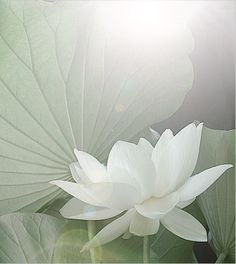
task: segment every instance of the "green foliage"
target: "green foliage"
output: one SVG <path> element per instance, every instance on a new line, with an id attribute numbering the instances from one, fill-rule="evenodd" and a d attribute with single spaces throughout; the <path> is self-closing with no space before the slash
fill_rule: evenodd
<path id="1" fill-rule="evenodd" d="M 15 213 L 0 217 L 0 237 L 1 241 L 0 248 L 0 262 L 15 263 L 87 263 L 91 262 L 91 257 L 89 251 L 80 252 L 83 246 L 88 240 L 87 225 L 86 221 L 71 220 L 69 221 L 44 214 L 34 213 L 35 214 L 19 213 Z M 119 238 L 108 244 L 95 249 L 96 260 L 100 262 L 142 262 L 142 238 L 134 237 L 127 240 Z M 98 221 L 98 229 L 105 225 L 108 221 Z"/>
<path id="2" fill-rule="evenodd" d="M 223 252 L 226 256 L 225 261 L 235 263 L 235 166 L 223 174 L 217 182 L 212 185 L 209 189 L 200 196 L 199 196 L 197 200 L 205 218 L 210 231 L 209 236 L 209 242 L 218 257 Z M 197 162 L 196 172 L 202 171 L 204 169 L 217 165 L 229 163 L 235 165 L 235 130 L 230 131 L 214 130 L 208 128 L 204 128 L 202 138 L 198 163 Z"/>
<path id="3" fill-rule="evenodd" d="M 60 220 L 51 216 L 40 214 L 15 213 L 0 217 L 0 263 L 50 263 L 53 258 L 54 245 L 57 238 L 60 233 L 60 231 L 65 224 L 65 220 Z"/>

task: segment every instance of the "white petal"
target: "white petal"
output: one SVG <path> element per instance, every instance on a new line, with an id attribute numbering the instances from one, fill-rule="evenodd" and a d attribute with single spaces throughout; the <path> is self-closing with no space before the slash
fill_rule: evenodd
<path id="1" fill-rule="evenodd" d="M 161 215 L 165 214 L 174 208 L 179 201 L 179 196 L 177 192 L 175 192 L 162 198 L 151 198 L 145 201 L 141 204 L 137 205 L 135 205 L 136 210 L 141 214 L 144 216 L 152 218 L 159 218 Z"/>
<path id="2" fill-rule="evenodd" d="M 221 165 L 205 170 L 202 172 L 189 178 L 187 182 L 178 190 L 180 195 L 180 200 L 183 201 L 189 200 L 196 197 L 197 196 L 203 192 L 211 185 L 227 170 L 232 167 L 234 166 L 226 163 L 225 165 Z"/>
<path id="3" fill-rule="evenodd" d="M 179 171 L 178 180 L 177 179 L 177 184 L 182 184 L 187 178 L 191 176 L 195 168 L 198 157 L 200 144 L 203 125 L 203 123 L 201 123 L 197 126 L 197 128 L 195 124 L 190 124 L 190 125 L 186 127 L 186 132 L 184 127 L 183 132 L 178 133 L 173 141 L 173 144 L 177 144 L 177 147 L 179 147 L 179 153 L 177 153 L 184 161 L 182 170 L 180 166 L 178 167 Z"/>
<path id="4" fill-rule="evenodd" d="M 196 132 L 195 138 L 193 143 L 192 141 L 192 148 L 190 152 L 189 156 L 187 160 L 187 167 L 185 163 L 185 175 L 184 175 L 181 177 L 181 174 L 180 177 L 182 178 L 182 181 L 185 181 L 185 179 L 191 176 L 196 166 L 197 161 L 199 152 L 200 145 L 202 132 L 203 127 L 203 123 L 201 123 L 195 128 Z"/>
<path id="5" fill-rule="evenodd" d="M 143 138 L 140 138 L 139 143 L 138 141 L 138 146 L 139 146 L 144 149 L 149 156 L 150 156 L 152 155 L 153 147 L 150 142 Z"/>
<path id="6" fill-rule="evenodd" d="M 69 166 L 71 173 L 72 176 L 75 181 L 75 182 L 80 183 L 91 183 L 89 179 L 79 165 L 79 163 L 78 162 L 74 162 L 69 165 Z"/>
<path id="7" fill-rule="evenodd" d="M 90 248 L 100 246 L 109 242 L 117 238 L 127 231 L 129 227 L 130 223 L 130 221 L 133 215 L 135 210 L 131 209 L 132 210 L 127 211 L 124 215 L 115 220 L 103 228 L 93 239 L 86 243 L 81 252 Z"/>
<path id="8" fill-rule="evenodd" d="M 98 220 L 107 219 L 115 216 L 121 213 L 123 211 L 118 211 L 104 207 L 99 207 L 88 204 L 83 202 L 76 198 L 73 198 L 67 202 L 60 210 L 61 215 L 66 218 L 72 219 L 89 220 Z"/>
<path id="9" fill-rule="evenodd" d="M 51 183 L 61 188 L 76 198 L 86 203 L 97 206 L 102 206 L 111 208 L 115 210 L 126 210 L 131 208 L 135 203 L 140 203 L 141 199 L 140 193 L 132 186 L 127 184 L 121 183 L 96 183 L 88 185 L 81 184 L 57 180 L 59 181 L 52 181 Z"/>
<path id="10" fill-rule="evenodd" d="M 75 149 L 74 151 L 77 158 L 81 167 L 85 173 L 88 178 L 89 178 L 91 182 L 97 183 L 102 182 L 107 182 L 109 181 L 106 169 L 106 167 L 100 163 L 97 159 L 85 152 L 81 151 L 79 151 Z"/>
<path id="11" fill-rule="evenodd" d="M 169 143 L 174 136 L 173 135 L 173 131 L 172 133 L 171 129 L 166 129 L 162 134 L 160 137 L 160 138 L 157 143 L 154 149 L 153 155 L 153 159 L 155 159 L 157 154 L 158 156 L 160 152 L 161 153 L 166 146 L 168 142 Z"/>
<path id="12" fill-rule="evenodd" d="M 176 235 L 187 240 L 196 241 L 207 241 L 207 233 L 205 229 L 200 222 L 191 215 L 181 209 L 175 208 L 174 209 L 160 219 L 161 223 L 170 231 Z"/>
<path id="13" fill-rule="evenodd" d="M 196 127 L 194 124 L 190 124 L 179 132 L 175 137 L 171 139 L 163 149 L 162 153 L 156 158 L 155 164 L 159 177 L 158 181 L 156 185 L 156 194 L 160 196 L 166 195 L 166 194 L 175 190 L 179 187 L 185 182 L 187 178 L 191 176 L 195 166 L 199 150 L 200 134 L 201 129 Z M 201 123 L 200 127 L 203 125 Z"/>
<path id="14" fill-rule="evenodd" d="M 142 236 L 151 235 L 155 234 L 158 230 L 159 228 L 159 220 L 157 219 L 153 219 L 145 217 L 137 212 L 135 212 L 131 220 L 130 226 L 129 229 L 130 232 L 138 236 Z"/>
<path id="15" fill-rule="evenodd" d="M 180 201 L 177 205 L 177 207 L 181 208 L 181 209 L 186 207 L 195 201 L 196 198 L 191 199 L 186 201 Z"/>
<path id="16" fill-rule="evenodd" d="M 110 153 L 108 158 L 107 169 L 113 181 L 122 182 L 133 183 L 138 183 L 142 191 L 143 199 L 147 199 L 152 194 L 154 190 L 155 174 L 155 169 L 153 164 L 150 158 L 142 148 L 134 144 L 122 141 L 118 141 L 113 147 Z"/>
<path id="17" fill-rule="evenodd" d="M 100 199 L 100 197 L 95 195 L 98 193 L 92 192 L 92 189 L 83 184 L 74 183 L 66 181 L 58 180 L 51 182 L 50 183 L 55 185 L 59 187 L 71 195 L 80 200 L 86 203 L 97 206 L 102 206 L 104 205 Z"/>
<path id="18" fill-rule="evenodd" d="M 156 170 L 157 172 L 158 170 L 159 164 L 161 156 L 163 152 L 166 148 L 168 144 L 174 136 L 173 137 L 173 133 L 170 129 L 166 129 L 162 134 L 160 137 L 160 138 L 154 148 L 152 154 L 152 159 L 154 163 Z"/>
<path id="19" fill-rule="evenodd" d="M 172 132 L 170 129 L 166 129 L 162 134 L 156 145 L 153 150 L 152 155 L 151 157 L 155 167 L 156 173 L 156 185 L 159 184 L 160 180 L 161 180 L 158 172 L 160 168 L 161 164 L 160 165 L 160 160 L 162 156 L 165 149 L 167 148 L 168 144 L 171 140 L 174 137 Z"/>

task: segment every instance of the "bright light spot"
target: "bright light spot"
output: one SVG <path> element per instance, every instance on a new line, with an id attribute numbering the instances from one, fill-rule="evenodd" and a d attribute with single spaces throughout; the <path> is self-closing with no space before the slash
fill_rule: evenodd
<path id="1" fill-rule="evenodd" d="M 116 112 L 120 113 L 124 112 L 125 108 L 126 107 L 122 104 L 118 103 L 119 104 L 116 104 L 115 108 Z"/>
<path id="2" fill-rule="evenodd" d="M 189 20 L 196 12 L 198 6 L 197 3 L 190 1 L 108 1 L 102 2 L 98 1 L 98 6 L 104 26 L 109 33 L 118 33 L 122 34 L 124 38 L 130 37 L 132 39 L 138 41 L 142 39 L 163 35 L 167 35 L 180 34 L 186 27 Z"/>

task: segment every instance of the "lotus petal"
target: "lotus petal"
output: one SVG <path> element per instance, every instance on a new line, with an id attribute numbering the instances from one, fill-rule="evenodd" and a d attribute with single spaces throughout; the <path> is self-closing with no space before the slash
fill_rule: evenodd
<path id="1" fill-rule="evenodd" d="M 136 210 L 132 209 L 128 211 L 124 214 L 124 215 L 115 220 L 103 228 L 93 239 L 86 243 L 82 250 L 83 251 L 88 249 L 92 247 L 95 247 L 100 246 L 109 242 L 115 239 L 123 234 L 127 231 L 130 224 L 131 219 L 135 211 Z"/>
<path id="2" fill-rule="evenodd" d="M 161 137 L 154 150 L 153 155 L 155 155 L 155 151 L 157 152 L 156 156 L 153 156 L 153 160 L 157 171 L 157 175 L 159 175 L 159 179 L 157 179 L 156 188 L 156 193 L 161 196 L 165 195 L 179 187 L 190 177 L 195 167 L 198 155 L 201 135 L 202 123 L 197 128 L 194 124 L 190 124 L 183 129 L 176 135 L 170 140 L 169 144 L 166 145 L 159 155 L 158 151 L 158 147 L 161 143 Z"/>
<path id="3" fill-rule="evenodd" d="M 140 138 L 139 143 L 138 141 L 138 145 L 144 149 L 147 153 L 150 157 L 151 156 L 153 151 L 153 147 L 150 142 L 143 138 Z"/>
<path id="4" fill-rule="evenodd" d="M 207 241 L 207 233 L 205 229 L 200 222 L 191 215 L 181 209 L 175 208 L 174 209 L 160 219 L 161 223 L 170 231 L 176 235 L 187 240 L 194 241 Z"/>
<path id="5" fill-rule="evenodd" d="M 145 150 L 136 145 L 135 144 L 121 141 L 118 141 L 113 147 L 109 155 L 107 165 L 107 170 L 113 181 L 121 182 L 134 183 L 138 183 L 142 193 L 143 199 L 147 199 L 153 194 L 155 179 L 155 169 L 153 164 L 151 160 Z M 121 174 L 123 176 L 121 179 Z"/>
<path id="6" fill-rule="evenodd" d="M 180 201 L 186 201 L 192 199 L 196 197 L 202 193 L 207 189 L 228 169 L 233 167 L 233 165 L 229 164 L 224 164 L 226 165 L 221 165 L 214 167 L 208 169 L 203 171 L 196 175 L 195 175 L 188 179 L 188 180 L 178 191 L 180 195 Z"/>
<path id="7" fill-rule="evenodd" d="M 81 184 L 58 180 L 56 181 L 52 181 L 51 183 L 59 187 L 71 195 L 80 200 L 86 203 L 96 206 L 101 206 L 108 207 L 113 209 L 122 210 L 126 210 L 131 208 L 135 204 L 141 202 L 141 196 L 139 192 L 132 186 L 127 184 L 121 183 L 95 183 L 88 185 Z M 120 194 L 124 194 L 121 196 Z"/>
<path id="8" fill-rule="evenodd" d="M 61 213 L 63 217 L 71 219 L 90 220 L 98 220 L 107 219 L 115 216 L 121 213 L 123 211 L 116 211 L 108 208 L 95 206 L 85 203 L 76 198 L 73 198 L 67 202 L 60 210 L 60 214 Z"/>
<path id="9" fill-rule="evenodd" d="M 95 158 L 87 153 L 82 151 L 79 151 L 75 149 L 75 154 L 79 162 L 79 163 L 85 174 L 89 179 L 90 181 L 94 183 L 105 182 L 109 181 L 107 172 L 106 167 L 102 164 Z"/>
<path id="10" fill-rule="evenodd" d="M 145 217 L 137 212 L 135 212 L 131 220 L 129 231 L 133 234 L 137 235 L 138 236 L 143 236 L 152 235 L 156 233 L 157 233 L 160 224 L 158 219 L 153 219 L 146 217 Z"/>
<path id="11" fill-rule="evenodd" d="M 174 192 L 162 198 L 151 198 L 141 204 L 135 206 L 136 210 L 142 215 L 146 217 L 155 218 L 160 218 L 162 215 L 167 213 L 174 208 L 179 201 L 179 194 L 176 192 Z"/>
<path id="12" fill-rule="evenodd" d="M 81 168 L 82 167 L 80 167 L 78 162 L 74 162 L 69 165 L 69 166 L 71 174 L 75 182 L 79 183 L 83 182 L 84 183 L 91 183 L 85 173 Z"/>

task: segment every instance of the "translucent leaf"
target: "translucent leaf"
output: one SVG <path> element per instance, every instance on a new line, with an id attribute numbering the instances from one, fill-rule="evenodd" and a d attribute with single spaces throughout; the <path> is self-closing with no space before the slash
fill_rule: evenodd
<path id="1" fill-rule="evenodd" d="M 54 217 L 46 215 L 40 214 L 31 214 L 15 213 L 0 217 L 0 263 L 51 263 L 53 256 L 54 244 L 59 233 L 65 222 L 64 220 L 60 220 Z"/>
<path id="2" fill-rule="evenodd" d="M 107 153 L 117 139 L 130 140 L 152 124 L 167 118 L 177 110 L 192 85 L 193 77 L 192 66 L 188 56 L 192 49 L 193 43 L 191 34 L 187 29 L 179 34 L 171 36 L 163 34 L 159 39 L 146 38 L 139 44 L 133 42 L 116 32 L 109 34 L 100 22 L 101 14 L 95 3 L 82 1 L 34 1 L 8 0 L 0 2 L 0 195 L 0 215 L 18 210 L 29 211 L 36 211 L 48 202 L 59 197 L 62 192 L 48 182 L 57 179 L 71 179 L 68 165 L 75 160 L 73 148 L 85 150 L 103 161 L 107 158 Z"/>
<path id="3" fill-rule="evenodd" d="M 235 166 L 220 177 L 218 181 L 214 184 L 205 192 L 200 196 L 199 196 L 197 200 L 202 211 L 206 219 L 210 234 L 211 239 L 210 244 L 218 257 L 223 252 L 226 256 L 225 262 L 234 262 L 235 256 Z M 202 138 L 198 163 L 197 162 L 196 173 L 212 166 L 228 163 L 235 164 L 235 130 L 230 131 L 214 130 L 208 128 L 204 128 Z"/>

